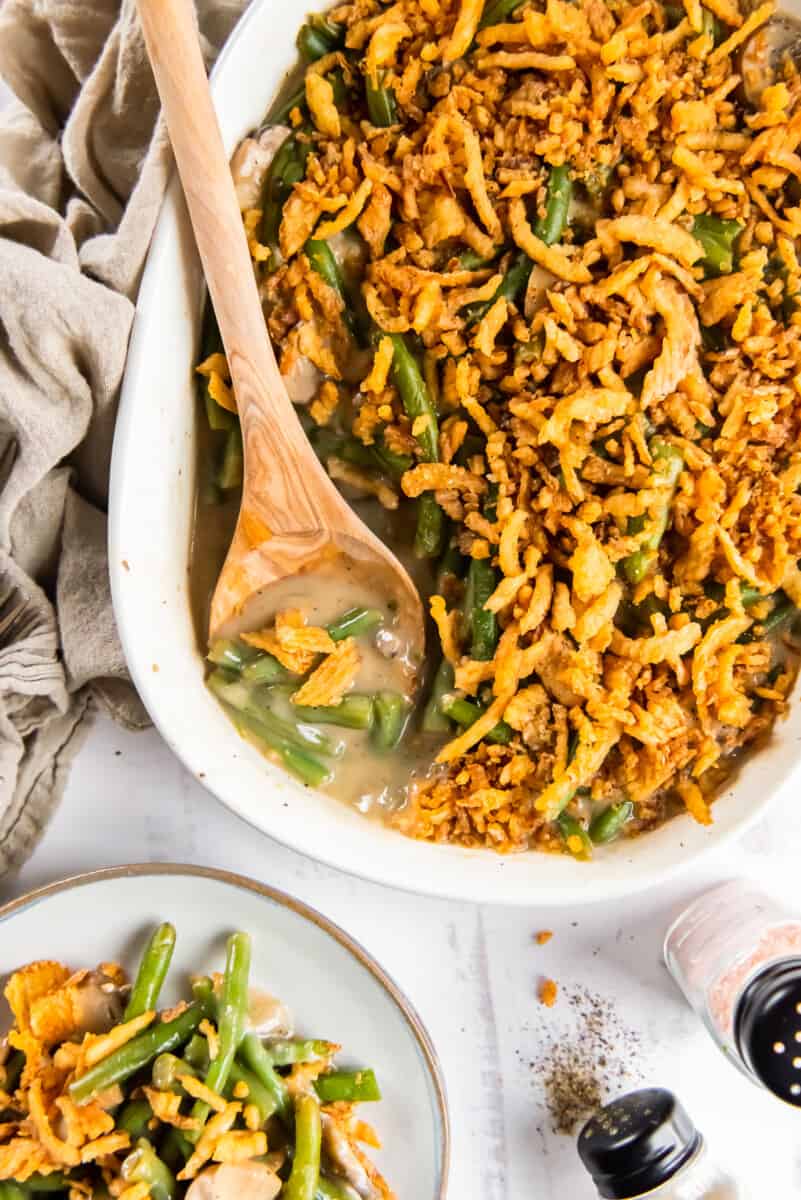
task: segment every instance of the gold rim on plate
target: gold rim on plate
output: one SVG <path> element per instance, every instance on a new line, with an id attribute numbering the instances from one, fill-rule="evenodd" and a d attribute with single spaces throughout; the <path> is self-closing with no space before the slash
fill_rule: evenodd
<path id="1" fill-rule="evenodd" d="M 438 1057 L 430 1037 L 419 1015 L 395 982 L 363 947 L 339 926 L 304 902 L 280 890 L 246 876 L 214 868 L 176 863 L 137 863 L 81 873 L 40 887 L 0 906 L 0 923 L 18 912 L 49 897 L 89 884 L 119 878 L 178 875 L 211 879 L 257 894 L 286 908 L 312 923 L 335 940 L 365 968 L 380 985 L 400 1011 L 414 1037 L 427 1068 L 435 1097 L 439 1120 L 439 1186 L 434 1200 L 445 1200 L 450 1163 L 450 1130 L 444 1081 Z"/>

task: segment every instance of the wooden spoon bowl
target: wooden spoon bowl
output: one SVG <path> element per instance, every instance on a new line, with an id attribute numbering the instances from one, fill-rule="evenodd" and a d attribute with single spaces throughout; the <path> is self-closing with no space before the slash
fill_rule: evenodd
<path id="1" fill-rule="evenodd" d="M 209 636 L 211 640 L 233 622 L 242 623 L 256 600 L 262 609 L 272 586 L 289 577 L 312 574 L 322 566 L 341 562 L 342 569 L 364 580 L 368 601 L 381 594 L 396 613 L 396 634 L 412 664 L 422 661 L 425 635 L 423 609 L 417 589 L 403 566 L 349 507 L 325 472 L 308 441 L 286 391 L 267 332 L 243 224 L 203 64 L 191 0 L 138 0 L 139 14 L 201 260 L 225 348 L 242 430 L 244 450 L 244 478 L 241 505 L 235 533 L 212 599 Z"/>

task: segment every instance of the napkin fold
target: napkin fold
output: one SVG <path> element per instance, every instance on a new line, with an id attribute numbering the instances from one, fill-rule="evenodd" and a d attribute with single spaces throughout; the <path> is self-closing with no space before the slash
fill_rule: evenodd
<path id="1" fill-rule="evenodd" d="M 11 93 L 0 99 L 0 875 L 19 866 L 33 849 L 63 791 L 71 761 L 98 703 L 128 728 L 144 728 L 148 718 L 129 680 L 112 613 L 106 547 L 106 510 L 111 449 L 118 400 L 139 280 L 172 162 L 133 0 L 4 0 L 0 7 L 0 74 Z M 210 65 L 246 5 L 244 0 L 197 0 L 203 54 Z"/>

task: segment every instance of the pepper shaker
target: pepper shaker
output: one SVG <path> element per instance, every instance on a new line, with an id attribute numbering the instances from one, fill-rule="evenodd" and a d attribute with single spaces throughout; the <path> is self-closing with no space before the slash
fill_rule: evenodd
<path id="1" fill-rule="evenodd" d="M 732 881 L 702 895 L 675 920 L 665 936 L 664 955 L 667 966 L 692 1008 L 697 1012 L 721 1049 L 746 1076 L 790 1104 L 801 1106 L 801 918 L 742 881 Z"/>
<path id="2" fill-rule="evenodd" d="M 594 1181 L 598 1195 L 604 1200 L 745 1200 L 745 1195 L 733 1179 L 712 1162 L 702 1136 L 683 1107 L 672 1093 L 663 1088 L 647 1088 L 626 1095 L 601 1108 L 585 1125 L 578 1138 L 579 1155 Z"/>

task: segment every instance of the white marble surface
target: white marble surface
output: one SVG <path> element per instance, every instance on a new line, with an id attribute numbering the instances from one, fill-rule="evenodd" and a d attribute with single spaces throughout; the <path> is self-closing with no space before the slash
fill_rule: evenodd
<path id="1" fill-rule="evenodd" d="M 639 1046 L 617 1039 L 611 1057 L 626 1058 L 630 1081 L 667 1085 L 680 1095 L 720 1159 L 728 1162 L 755 1200 L 787 1200 L 801 1194 L 801 1115 L 758 1090 L 724 1061 L 677 992 L 660 961 L 660 942 L 672 909 L 706 884 L 743 872 L 791 902 L 797 897 L 801 818 L 796 789 L 791 786 L 745 842 L 668 887 L 625 902 L 572 912 L 482 907 L 416 897 L 363 882 L 314 863 L 257 834 L 228 813 L 185 772 L 156 733 L 128 735 L 100 719 L 77 759 L 65 800 L 35 854 L 17 879 L 0 887 L 2 900 L 69 874 L 103 866 L 143 860 L 192 862 L 240 871 L 298 895 L 342 925 L 368 948 L 400 983 L 419 1010 L 438 1048 L 449 1094 L 453 1149 L 450 1197 L 457 1200 L 591 1200 L 593 1193 L 575 1155 L 573 1139 L 553 1133 L 542 1100 L 540 1073 L 532 1066 L 555 1039 L 573 1037 L 567 990 L 583 985 L 613 1004 L 620 1024 L 638 1034 Z M 564 991 L 553 1010 L 537 1004 L 536 988 L 543 973 L 558 980 Z M 536 946 L 532 934 L 545 927 L 555 932 L 548 946 Z"/>

